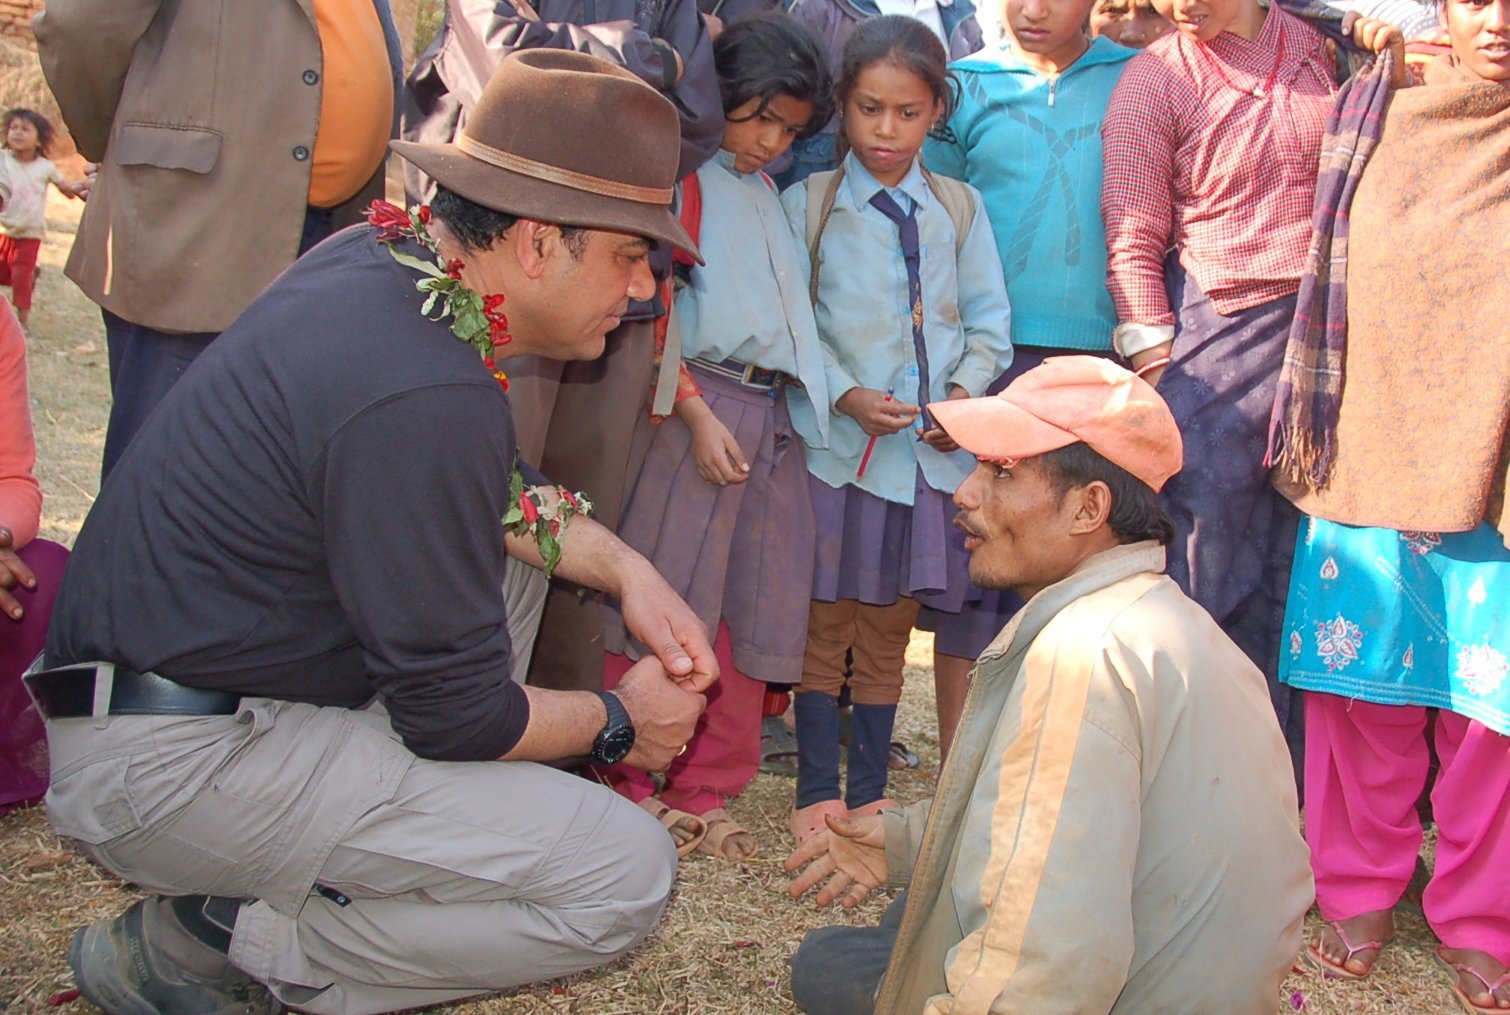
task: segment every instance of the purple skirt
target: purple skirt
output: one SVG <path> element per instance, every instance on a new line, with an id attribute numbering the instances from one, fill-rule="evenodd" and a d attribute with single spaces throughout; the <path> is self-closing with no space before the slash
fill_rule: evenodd
<path id="1" fill-rule="evenodd" d="M 951 495 L 929 487 L 920 468 L 916 472 L 914 502 L 910 505 L 889 502 L 850 484 L 838 489 L 810 476 L 811 498 L 817 522 L 817 549 L 812 598 L 827 602 L 852 599 L 871 605 L 890 606 L 902 595 L 917 599 L 923 605 L 942 612 L 958 612 L 969 591 L 968 557 L 963 548 L 963 536 L 951 525 L 955 512 Z"/>
<path id="2" fill-rule="evenodd" d="M 917 629 L 935 632 L 935 652 L 973 660 L 980 656 L 1024 603 L 1016 592 L 1006 589 L 982 589 L 971 586 L 958 612 L 944 612 L 925 607 L 919 612 Z M 1010 368 L 989 387 L 988 394 L 998 393 L 1019 377 L 1051 357 L 1067 355 L 1091 355 L 1109 359 L 1117 359 L 1114 353 L 1106 351 L 1091 352 L 1053 347 L 1016 346 Z M 951 537 L 963 555 L 963 533 L 955 529 Z"/>
<path id="3" fill-rule="evenodd" d="M 785 399 L 690 366 L 707 403 L 738 443 L 752 470 L 744 483 L 720 487 L 703 480 L 693 458 L 690 429 L 675 415 L 657 424 L 641 413 L 636 421 L 635 458 L 644 462 L 628 485 L 618 535 L 646 556 L 714 634 L 721 620 L 729 626 L 735 666 L 748 677 L 773 683 L 799 683 L 807 637 L 808 605 L 812 593 L 815 531 L 802 438 L 791 427 Z M 640 657 L 646 649 L 629 638 L 618 610 L 605 610 L 605 646 L 608 651 Z"/>
<path id="4" fill-rule="evenodd" d="M 1161 502 L 1175 524 L 1175 537 L 1168 549 L 1168 574 L 1211 615 L 1266 675 L 1277 716 L 1297 759 L 1302 745 L 1302 708 L 1291 708 L 1290 689 L 1277 681 L 1280 639 L 1299 514 L 1292 504 L 1272 487 L 1264 460 L 1269 422 L 1296 301 L 1294 295 L 1222 316 L 1172 256 L 1165 267 L 1171 305 L 1181 309 L 1170 363 L 1157 388 L 1171 410 L 1184 439 L 1184 467 L 1162 490 Z"/>

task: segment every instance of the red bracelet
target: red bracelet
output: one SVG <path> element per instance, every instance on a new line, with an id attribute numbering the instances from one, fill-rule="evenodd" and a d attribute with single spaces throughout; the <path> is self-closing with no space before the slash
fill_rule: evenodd
<path id="1" fill-rule="evenodd" d="M 1153 370 L 1169 365 L 1172 361 L 1172 357 L 1168 356 L 1164 356 L 1148 363 L 1137 369 L 1134 372 L 1136 376 L 1142 377 L 1147 373 Z"/>

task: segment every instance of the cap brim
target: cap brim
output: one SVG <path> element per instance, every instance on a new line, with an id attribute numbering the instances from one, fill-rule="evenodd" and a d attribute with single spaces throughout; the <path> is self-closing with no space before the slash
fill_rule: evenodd
<path id="1" fill-rule="evenodd" d="M 945 431 L 961 448 L 982 459 L 993 460 L 1030 458 L 1067 446 L 1081 439 L 1072 433 L 1043 420 L 1017 405 L 997 395 L 977 398 L 935 401 L 928 404 L 928 411 Z"/>
<path id="2" fill-rule="evenodd" d="M 454 144 L 435 144 L 393 140 L 389 147 L 443 186 L 461 196 L 492 210 L 562 225 L 612 230 L 642 236 L 683 250 L 700 264 L 704 262 L 698 249 L 669 207 L 593 194 L 490 165 L 461 152 Z"/>

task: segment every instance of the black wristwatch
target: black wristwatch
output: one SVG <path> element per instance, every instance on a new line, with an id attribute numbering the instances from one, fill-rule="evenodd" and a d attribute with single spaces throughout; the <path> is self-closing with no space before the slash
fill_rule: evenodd
<path id="1" fill-rule="evenodd" d="M 589 756 L 592 761 L 601 764 L 613 764 L 622 760 L 631 750 L 635 742 L 635 731 L 627 711 L 618 697 L 609 691 L 595 691 L 603 702 L 607 712 L 607 722 L 595 739 Z"/>

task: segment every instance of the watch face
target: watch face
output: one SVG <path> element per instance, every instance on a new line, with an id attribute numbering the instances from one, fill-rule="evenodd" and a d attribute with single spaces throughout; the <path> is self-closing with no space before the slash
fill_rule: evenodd
<path id="1" fill-rule="evenodd" d="M 599 735 L 594 746 L 594 754 L 601 762 L 611 764 L 622 760 L 633 747 L 635 740 L 635 732 L 632 726 L 626 724 L 605 730 Z"/>

